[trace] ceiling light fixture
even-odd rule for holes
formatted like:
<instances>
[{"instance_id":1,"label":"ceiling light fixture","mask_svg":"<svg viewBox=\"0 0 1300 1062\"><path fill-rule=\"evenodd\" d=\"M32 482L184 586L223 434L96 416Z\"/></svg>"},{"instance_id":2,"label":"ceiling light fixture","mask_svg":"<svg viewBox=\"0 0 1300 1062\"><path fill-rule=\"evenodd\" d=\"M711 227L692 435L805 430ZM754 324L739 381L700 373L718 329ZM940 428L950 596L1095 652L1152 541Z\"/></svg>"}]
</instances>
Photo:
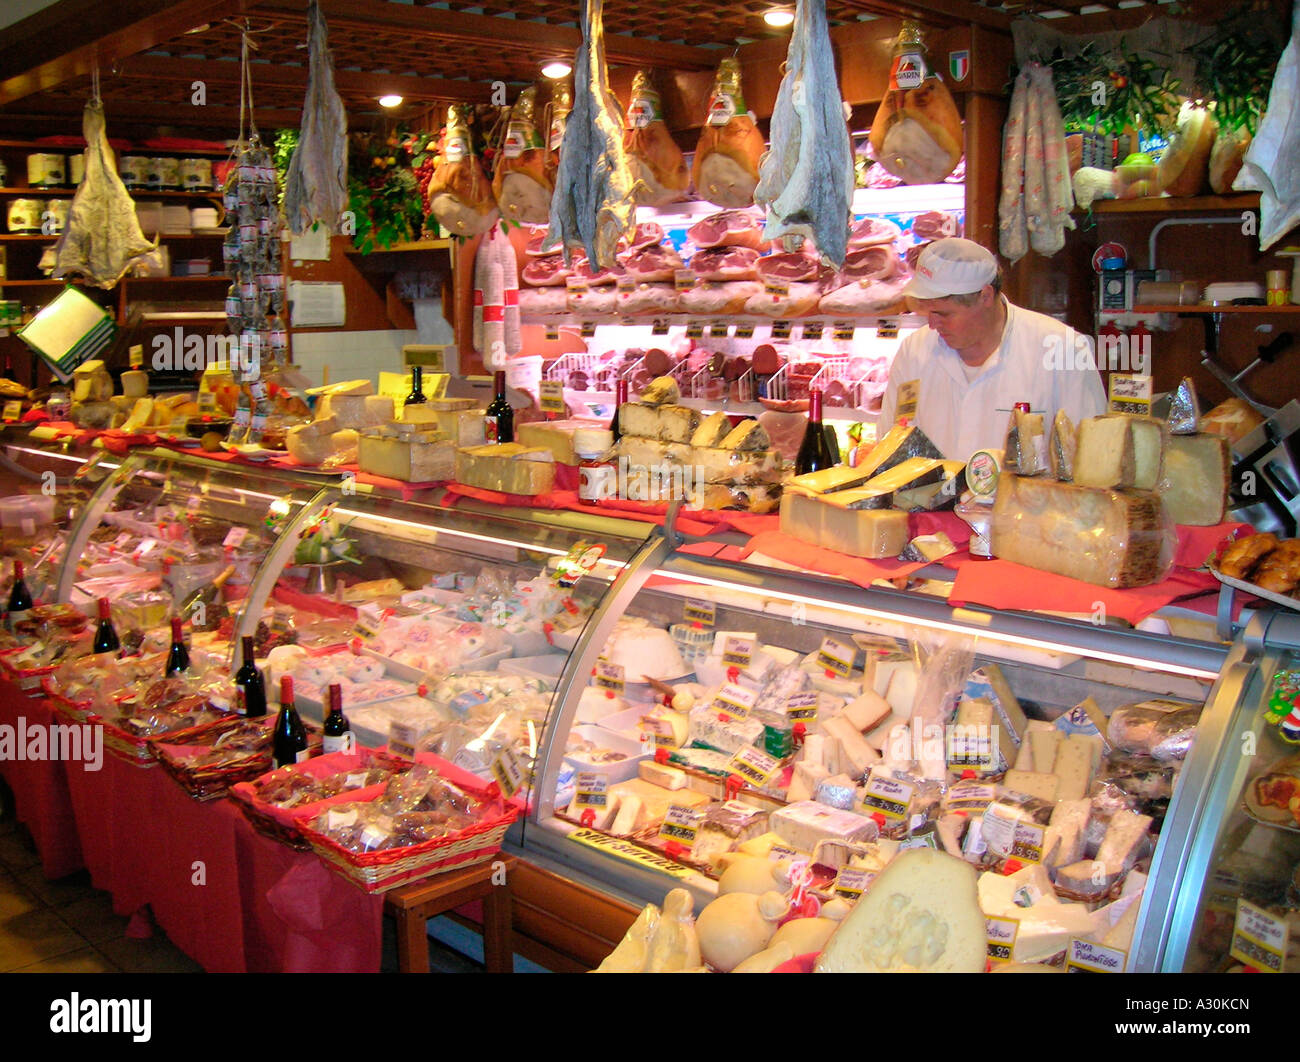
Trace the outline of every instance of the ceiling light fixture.
<instances>
[{"instance_id":1,"label":"ceiling light fixture","mask_svg":"<svg viewBox=\"0 0 1300 1062\"><path fill-rule=\"evenodd\" d=\"M558 79L568 76L572 71L572 67L568 62L561 60L548 61L543 67L542 65L542 74L549 79Z\"/></svg>"},{"instance_id":2,"label":"ceiling light fixture","mask_svg":"<svg viewBox=\"0 0 1300 1062\"><path fill-rule=\"evenodd\" d=\"M387 94L378 98L378 103L383 107L391 109L400 106L403 102L403 96L395 94Z\"/></svg>"},{"instance_id":3,"label":"ceiling light fixture","mask_svg":"<svg viewBox=\"0 0 1300 1062\"><path fill-rule=\"evenodd\" d=\"M795 15L793 11L783 8L775 8L766 12L763 16L765 23L770 26L776 28L784 28L792 25L795 19Z\"/></svg>"}]
</instances>

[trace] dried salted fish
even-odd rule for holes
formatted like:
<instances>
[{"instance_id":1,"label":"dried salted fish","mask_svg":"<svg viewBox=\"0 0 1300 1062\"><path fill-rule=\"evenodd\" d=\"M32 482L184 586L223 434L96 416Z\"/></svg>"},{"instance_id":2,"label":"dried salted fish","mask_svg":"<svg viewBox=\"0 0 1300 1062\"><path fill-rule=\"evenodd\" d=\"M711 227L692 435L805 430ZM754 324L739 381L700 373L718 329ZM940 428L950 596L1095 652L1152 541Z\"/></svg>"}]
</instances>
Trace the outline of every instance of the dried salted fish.
<instances>
[{"instance_id":1,"label":"dried salted fish","mask_svg":"<svg viewBox=\"0 0 1300 1062\"><path fill-rule=\"evenodd\" d=\"M291 231L300 235L319 222L337 232L340 214L348 208L347 175L346 113L334 85L332 58L328 48L326 25L316 0L311 0L307 8L308 27L309 76L302 116L301 138L294 152L285 182L284 212Z\"/></svg>"}]
</instances>

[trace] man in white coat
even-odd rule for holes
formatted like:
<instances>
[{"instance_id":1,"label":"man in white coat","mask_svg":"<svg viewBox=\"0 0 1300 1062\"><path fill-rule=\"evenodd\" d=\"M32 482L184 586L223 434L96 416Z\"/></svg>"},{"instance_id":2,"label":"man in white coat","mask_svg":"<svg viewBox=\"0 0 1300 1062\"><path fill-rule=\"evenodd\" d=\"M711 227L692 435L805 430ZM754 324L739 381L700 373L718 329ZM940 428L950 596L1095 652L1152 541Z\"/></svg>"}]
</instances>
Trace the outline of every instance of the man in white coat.
<instances>
[{"instance_id":1,"label":"man in white coat","mask_svg":"<svg viewBox=\"0 0 1300 1062\"><path fill-rule=\"evenodd\" d=\"M1028 402L1032 412L1041 413L1049 430L1058 409L1063 409L1073 423L1104 412L1106 400L1090 339L1055 319L1011 304L1001 293L1001 275L995 256L978 244L958 237L932 241L918 257L915 275L903 291L927 324L903 340L892 363L879 424L880 435L902 417L919 427L947 458L965 461L978 449L1003 447L1010 413L1016 403Z\"/></svg>"}]
</instances>

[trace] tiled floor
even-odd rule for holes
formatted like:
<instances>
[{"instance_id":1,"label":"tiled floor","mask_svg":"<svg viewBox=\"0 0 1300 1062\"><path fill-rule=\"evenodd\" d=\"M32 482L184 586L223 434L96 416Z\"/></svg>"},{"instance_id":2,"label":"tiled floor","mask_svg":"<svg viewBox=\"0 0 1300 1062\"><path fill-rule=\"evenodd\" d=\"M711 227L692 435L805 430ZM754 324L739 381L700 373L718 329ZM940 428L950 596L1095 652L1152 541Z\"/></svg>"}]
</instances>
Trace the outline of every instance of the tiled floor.
<instances>
[{"instance_id":1,"label":"tiled floor","mask_svg":"<svg viewBox=\"0 0 1300 1062\"><path fill-rule=\"evenodd\" d=\"M174 946L157 926L146 940L126 936L128 919L114 914L108 894L93 888L85 870L52 883L44 878L36 851L26 828L14 820L8 795L0 790L0 972L96 973L100 972L197 973L203 968ZM481 972L482 966L431 939L430 950L431 969L436 972ZM386 918L381 971L397 971L394 923Z\"/></svg>"}]
</instances>

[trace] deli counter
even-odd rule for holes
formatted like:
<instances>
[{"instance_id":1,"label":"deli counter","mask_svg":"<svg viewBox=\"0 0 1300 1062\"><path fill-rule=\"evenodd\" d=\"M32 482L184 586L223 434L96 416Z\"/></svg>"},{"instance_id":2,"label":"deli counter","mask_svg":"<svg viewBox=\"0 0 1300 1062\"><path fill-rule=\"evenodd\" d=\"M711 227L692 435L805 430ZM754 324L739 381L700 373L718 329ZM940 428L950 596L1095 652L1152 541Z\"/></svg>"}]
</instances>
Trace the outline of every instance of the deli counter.
<instances>
[{"instance_id":1,"label":"deli counter","mask_svg":"<svg viewBox=\"0 0 1300 1062\"><path fill-rule=\"evenodd\" d=\"M423 491L415 500L344 477L230 463L163 449L81 458L10 442L5 465L57 481L54 526L29 539L5 533L6 552L47 543L31 578L38 597L88 607L110 595L118 625L148 632L184 603L196 643L236 667L240 637L256 637L259 667L295 676L306 716L329 682L345 680L345 708L362 744L393 743L431 752L528 798L528 808L505 845L523 859L636 908L684 887L698 910L716 896L725 853L785 854L816 866L804 884L826 902L860 895L894 852L922 844L959 854L980 868L983 914L1019 925L1002 958L1033 964L1087 937L1132 970L1225 970L1235 965L1286 965L1300 897L1300 790L1287 690L1300 673L1300 629L1291 613L1254 613L1235 642L1201 641L1054 616L955 606L931 594L852 584L779 566L726 560L666 526L571 512L508 509ZM1050 866L1059 896L1035 894ZM993 782L1016 770L1014 796ZM1250 904L1248 933L1236 898Z\"/></svg>"}]
</instances>

